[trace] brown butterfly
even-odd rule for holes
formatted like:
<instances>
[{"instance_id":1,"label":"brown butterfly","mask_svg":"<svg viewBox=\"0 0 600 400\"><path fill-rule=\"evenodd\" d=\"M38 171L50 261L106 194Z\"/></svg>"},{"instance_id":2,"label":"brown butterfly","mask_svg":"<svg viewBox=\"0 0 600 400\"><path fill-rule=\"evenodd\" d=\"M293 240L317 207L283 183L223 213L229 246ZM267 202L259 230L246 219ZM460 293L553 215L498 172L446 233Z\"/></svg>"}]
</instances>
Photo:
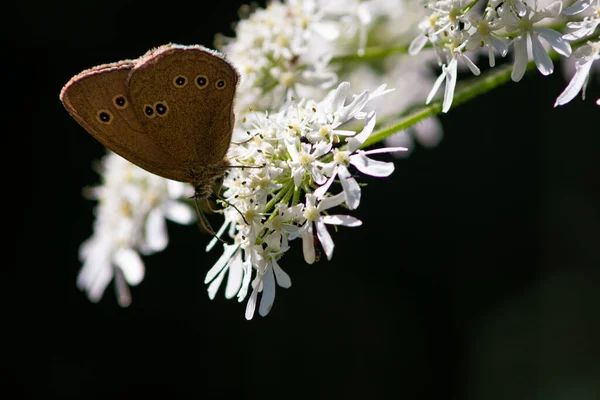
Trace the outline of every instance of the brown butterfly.
<instances>
[{"instance_id":1,"label":"brown butterfly","mask_svg":"<svg viewBox=\"0 0 600 400\"><path fill-rule=\"evenodd\" d=\"M84 71L73 77L61 90L60 99L73 118L104 146L147 171L169 179L191 183L195 189L194 199L202 200L211 196L213 182L224 175L229 166L226 154L230 145L234 122L234 101L240 73L219 53L198 45L190 46L167 44L151 50L140 58L101 65Z\"/></svg>"}]
</instances>

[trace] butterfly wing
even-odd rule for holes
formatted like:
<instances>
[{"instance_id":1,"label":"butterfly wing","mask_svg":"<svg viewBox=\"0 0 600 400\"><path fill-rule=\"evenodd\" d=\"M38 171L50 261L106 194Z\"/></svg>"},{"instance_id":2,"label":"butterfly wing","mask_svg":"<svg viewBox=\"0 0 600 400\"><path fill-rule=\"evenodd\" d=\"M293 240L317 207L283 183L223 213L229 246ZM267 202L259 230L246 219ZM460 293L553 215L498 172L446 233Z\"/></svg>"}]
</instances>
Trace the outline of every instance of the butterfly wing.
<instances>
[{"instance_id":1,"label":"butterfly wing","mask_svg":"<svg viewBox=\"0 0 600 400\"><path fill-rule=\"evenodd\" d=\"M176 159L180 168L201 169L206 166L222 163L230 144L234 121L233 104L239 76L235 68L218 53L200 46L185 46L169 44L151 50L138 60L130 75L127 83L135 111L150 137L164 151Z\"/></svg>"},{"instance_id":2,"label":"butterfly wing","mask_svg":"<svg viewBox=\"0 0 600 400\"><path fill-rule=\"evenodd\" d=\"M152 173L174 180L187 181L188 171L177 167L171 158L148 136L146 129L135 114L129 93L125 83L130 72L134 66L134 61L123 61L121 62L101 65L82 72L71 79L62 89L60 98L67 110L79 124L83 127L95 138L109 149L131 162Z\"/></svg>"}]
</instances>

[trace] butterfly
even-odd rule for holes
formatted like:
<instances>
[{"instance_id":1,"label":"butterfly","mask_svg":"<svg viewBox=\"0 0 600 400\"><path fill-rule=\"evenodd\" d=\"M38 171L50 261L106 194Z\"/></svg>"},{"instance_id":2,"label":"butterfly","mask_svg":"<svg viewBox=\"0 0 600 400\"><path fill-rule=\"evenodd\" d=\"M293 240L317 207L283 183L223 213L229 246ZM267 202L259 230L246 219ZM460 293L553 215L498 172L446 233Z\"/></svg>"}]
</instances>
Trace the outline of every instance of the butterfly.
<instances>
[{"instance_id":1,"label":"butterfly","mask_svg":"<svg viewBox=\"0 0 600 400\"><path fill-rule=\"evenodd\" d=\"M110 150L147 171L165 178L190 183L195 187L195 200L202 200L211 196L213 183L225 174L230 165L226 155L230 145L235 120L234 111L235 96L240 76L235 67L218 52L199 45L188 46L173 44L167 44L150 50L140 58L101 65L85 70L71 78L60 93L60 99L68 112L84 129Z\"/></svg>"}]
</instances>

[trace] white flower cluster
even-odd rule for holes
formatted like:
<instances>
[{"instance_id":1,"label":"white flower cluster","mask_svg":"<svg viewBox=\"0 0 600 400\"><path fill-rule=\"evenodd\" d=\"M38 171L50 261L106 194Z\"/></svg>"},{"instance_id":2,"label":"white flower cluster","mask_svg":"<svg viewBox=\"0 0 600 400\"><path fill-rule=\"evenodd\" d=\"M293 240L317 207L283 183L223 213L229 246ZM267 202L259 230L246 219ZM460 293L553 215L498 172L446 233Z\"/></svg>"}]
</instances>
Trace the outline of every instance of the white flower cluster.
<instances>
[{"instance_id":1,"label":"white flower cluster","mask_svg":"<svg viewBox=\"0 0 600 400\"><path fill-rule=\"evenodd\" d=\"M242 302L252 288L246 309L246 319L252 319L258 302L258 294L262 293L258 310L262 317L269 312L274 301L276 285L286 288L291 285L291 280L278 263L294 239L301 239L305 261L310 264L316 260L315 242L319 242L328 260L333 256L334 243L326 227L332 225L355 227L361 225L361 221L347 214L330 214L330 210L340 205L351 211L359 206L362 190L350 169L372 176L387 177L395 170L393 163L374 160L369 155L385 152L405 151L404 147L363 151L358 149L371 134L375 125L375 112L364 112L365 107L371 100L389 92L384 84L371 93L364 91L348 101L350 85L345 81L320 102L309 100L286 104L278 113L255 113L247 119L237 136L248 135L244 143L232 146L230 158L241 165L264 168L233 168L223 181L224 197L233 206L225 209L225 222L216 235L229 234L234 243L224 245L224 253L206 276L210 299L214 297L226 274L228 278L225 293L226 298L236 297ZM344 129L348 124L364 121L364 126L360 132ZM330 194L337 185L339 180L339 193ZM218 242L214 238L207 248L211 248Z\"/></svg>"},{"instance_id":2,"label":"white flower cluster","mask_svg":"<svg viewBox=\"0 0 600 400\"><path fill-rule=\"evenodd\" d=\"M323 49L323 42L330 42L339 38L340 34L353 26L355 21L360 21L361 9L357 0L334 1L320 0L288 0L283 3L275 1L269 3L267 7L254 9L248 16L237 23L236 36L232 38L220 37L218 41L220 50L227 55L229 60L237 66L241 74L241 80L236 101L236 114L242 115L250 110L275 110L292 97L305 98L319 97L338 82L337 74L330 68L331 53Z\"/></svg>"},{"instance_id":3,"label":"white flower cluster","mask_svg":"<svg viewBox=\"0 0 600 400\"><path fill-rule=\"evenodd\" d=\"M220 37L219 49L239 68L242 76L236 104L237 115L242 116L252 110L277 110L286 101L292 98L321 98L339 81L349 81L359 91L378 86L382 80L398 90L393 99L384 99L371 105L383 119L396 117L410 107L422 102L435 78L429 68L422 67L432 58L430 54L424 53L417 57L394 57L376 65L365 63L351 63L341 66L330 61L337 55L363 54L367 41L372 47L408 44L417 31L418 20L425 14L423 8L410 0L285 0L270 2L266 8L256 8L237 24L235 38ZM387 144L406 146L410 151L395 154L399 157L408 156L413 147L413 138L426 147L437 146L442 136L441 126L435 117L385 140Z\"/></svg>"},{"instance_id":4,"label":"white flower cluster","mask_svg":"<svg viewBox=\"0 0 600 400\"><path fill-rule=\"evenodd\" d=\"M89 189L89 197L98 200L95 210L94 234L81 245L79 257L83 264L77 279L77 287L87 292L88 297L95 302L100 299L108 284L114 278L118 301L121 306L128 306L131 301L131 297L128 285L136 285L143 279L145 271L143 262L139 254L148 255L162 250L167 246L168 240L165 218L181 224L191 224L197 216L189 205L179 200L193 195L193 189L190 185L165 179L152 174L134 165L112 152L108 152L101 160L100 170L103 180L101 185Z\"/></svg>"},{"instance_id":5,"label":"white flower cluster","mask_svg":"<svg viewBox=\"0 0 600 400\"><path fill-rule=\"evenodd\" d=\"M512 45L514 61L511 77L514 81L520 81L524 74L529 60L528 48L539 71L544 75L550 75L554 69L552 61L540 38L544 39L558 54L568 58L572 51L569 41L591 35L598 24L597 16L579 23L571 23L574 32L564 35L555 30L543 25L542 21L559 17L562 11L562 1L556 1L543 8L538 8L537 1L515 0L491 0L483 2L475 0L448 0L434 1L422 1L431 14L421 22L421 33L411 43L410 52L417 55L428 43L432 46L438 58L438 63L442 68L442 73L434 84L426 103L429 103L440 87L442 83L446 82L443 106L443 111L447 113L452 103L457 77L458 60L465 64L475 76L481 72L472 59L481 48L487 50L490 68L495 66L495 54L506 55ZM585 54L579 54L580 58L585 59L579 76L569 94L576 88L580 89L586 69L589 73L588 63L593 57L594 51L581 50ZM579 0L563 13L567 15L583 11L599 0Z\"/></svg>"}]
</instances>

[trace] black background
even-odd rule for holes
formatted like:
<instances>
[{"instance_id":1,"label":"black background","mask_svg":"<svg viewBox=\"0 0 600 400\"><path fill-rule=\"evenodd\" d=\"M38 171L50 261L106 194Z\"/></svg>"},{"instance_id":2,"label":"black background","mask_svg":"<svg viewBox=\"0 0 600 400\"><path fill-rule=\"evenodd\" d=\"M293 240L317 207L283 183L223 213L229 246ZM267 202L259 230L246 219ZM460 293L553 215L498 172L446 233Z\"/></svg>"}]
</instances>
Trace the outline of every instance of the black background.
<instances>
[{"instance_id":1,"label":"black background","mask_svg":"<svg viewBox=\"0 0 600 400\"><path fill-rule=\"evenodd\" d=\"M216 32L232 35L238 7L236 2L150 2L105 0L78 2L16 2L4 10L2 78L9 95L4 136L5 184L7 255L5 263L3 332L7 335L2 356L2 398L128 398L152 395L201 398L316 397L375 398L392 395L408 399L440 398L475 399L597 399L600 394L600 293L600 143L598 85L592 82L585 103L579 97L563 108L551 107L566 83L559 70L548 78L532 72L518 84L510 83L441 117L446 137L436 149L419 149L409 158L398 162L390 179L367 178L361 205L354 215L365 221L361 228L343 228L333 235L336 247L333 260L306 266L297 247L279 262L293 279L292 289L280 289L269 317L245 321L243 304L222 297L209 301L202 278L220 253L203 253L208 236L195 228L169 224L170 242L167 251L145 258L146 278L133 292L133 304L125 310L117 306L111 284L99 304L92 304L74 285L80 265L77 256L78 245L92 234L92 203L81 196L82 187L99 182L90 164L104 154L104 149L69 116L57 98L61 88L74 74L94 65L139 56L151 47L170 42L211 46Z\"/></svg>"}]
</instances>

